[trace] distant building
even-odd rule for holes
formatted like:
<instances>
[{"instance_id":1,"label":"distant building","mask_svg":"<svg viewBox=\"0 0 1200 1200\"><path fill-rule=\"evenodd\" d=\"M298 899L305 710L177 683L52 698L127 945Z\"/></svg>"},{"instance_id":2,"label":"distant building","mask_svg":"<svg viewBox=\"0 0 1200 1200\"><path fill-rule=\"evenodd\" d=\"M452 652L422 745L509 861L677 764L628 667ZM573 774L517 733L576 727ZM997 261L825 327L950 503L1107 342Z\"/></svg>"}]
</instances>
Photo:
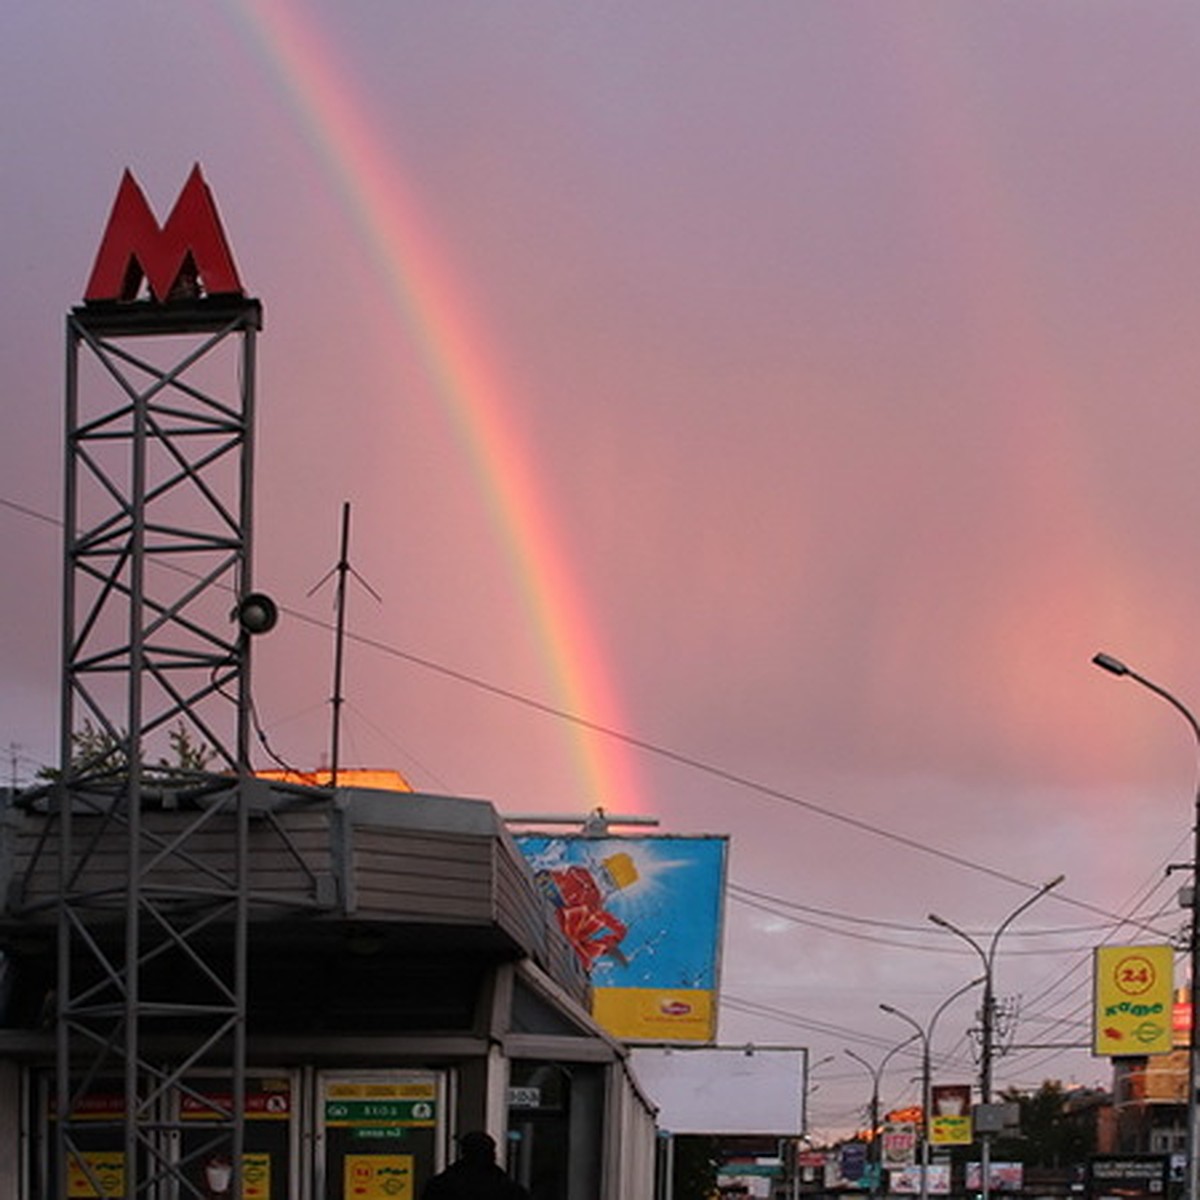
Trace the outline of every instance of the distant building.
<instances>
[{"instance_id":1,"label":"distant building","mask_svg":"<svg viewBox=\"0 0 1200 1200\"><path fill-rule=\"evenodd\" d=\"M1191 1014L1188 989L1177 989L1173 1019L1173 1050L1167 1054L1113 1058L1113 1119L1115 1127L1115 1153L1125 1153L1185 1155L1187 1146L1188 1044Z\"/></svg>"},{"instance_id":2,"label":"distant building","mask_svg":"<svg viewBox=\"0 0 1200 1200\"><path fill-rule=\"evenodd\" d=\"M1168 1055L1113 1058L1113 1102L1116 1131L1115 1152L1185 1154L1187 1141L1187 1107L1188 1051L1177 1047Z\"/></svg>"}]
</instances>

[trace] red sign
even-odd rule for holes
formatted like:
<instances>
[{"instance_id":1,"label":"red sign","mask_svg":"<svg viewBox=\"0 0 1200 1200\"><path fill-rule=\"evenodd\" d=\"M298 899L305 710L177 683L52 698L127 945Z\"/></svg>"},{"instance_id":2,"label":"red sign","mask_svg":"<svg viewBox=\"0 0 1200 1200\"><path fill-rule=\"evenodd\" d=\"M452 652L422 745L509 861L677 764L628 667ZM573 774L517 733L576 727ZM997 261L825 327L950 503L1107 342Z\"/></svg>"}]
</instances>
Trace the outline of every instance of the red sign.
<instances>
[{"instance_id":1,"label":"red sign","mask_svg":"<svg viewBox=\"0 0 1200 1200\"><path fill-rule=\"evenodd\" d=\"M211 194L196 164L164 225L160 227L139 185L126 169L84 294L85 302L135 301L144 277L154 300L161 303L180 298L194 299L201 294L243 296L244 292Z\"/></svg>"},{"instance_id":2,"label":"red sign","mask_svg":"<svg viewBox=\"0 0 1200 1200\"><path fill-rule=\"evenodd\" d=\"M183 1119L204 1120L218 1119L231 1113L233 1105L232 1093L224 1092L205 1092L198 1094L184 1093L181 1097L180 1114ZM244 1112L247 1119L284 1118L290 1116L290 1094L286 1089L266 1091L246 1091L244 1103Z\"/></svg>"},{"instance_id":3,"label":"red sign","mask_svg":"<svg viewBox=\"0 0 1200 1200\"><path fill-rule=\"evenodd\" d=\"M1172 1023L1173 1041L1174 1046L1187 1045L1190 1039L1191 1021L1191 1005L1187 1001L1177 1002L1173 1005Z\"/></svg>"}]
</instances>

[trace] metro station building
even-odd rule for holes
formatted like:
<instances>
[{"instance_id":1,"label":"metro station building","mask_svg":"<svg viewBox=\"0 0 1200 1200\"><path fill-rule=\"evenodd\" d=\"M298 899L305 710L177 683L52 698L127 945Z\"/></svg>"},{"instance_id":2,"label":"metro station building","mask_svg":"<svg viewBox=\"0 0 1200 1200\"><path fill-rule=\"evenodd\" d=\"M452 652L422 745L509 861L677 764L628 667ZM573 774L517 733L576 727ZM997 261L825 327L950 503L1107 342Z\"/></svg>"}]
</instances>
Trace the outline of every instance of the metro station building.
<instances>
[{"instance_id":1,"label":"metro station building","mask_svg":"<svg viewBox=\"0 0 1200 1200\"><path fill-rule=\"evenodd\" d=\"M453 1157L453 1136L483 1128L495 1135L515 1176L539 1196L586 1200L648 1200L654 1183L654 1115L627 1068L625 1048L591 1020L586 972L557 926L522 856L490 804L476 800L352 788L320 789L265 783L251 827L245 1160L264 1200L340 1200L357 1171L369 1180L391 1166L406 1173L397 1197L417 1196L423 1180ZM8 808L0 834L0 947L5 955L0 1007L0 1194L19 1200L57 1196L53 1143L57 860L48 851L49 797ZM207 1095L219 1101L229 1082L199 1070L187 1086L157 1098L167 1111L159 1154L185 1160L204 1136ZM96 1164L120 1180L120 1079L93 1098L95 1129L86 1142ZM142 814L165 840L198 814L184 808ZM231 833L216 827L207 835L207 863L220 870L231 851ZM96 828L97 837L112 839L95 860L119 873L123 848L119 835ZM164 1061L179 1052L169 1031L157 1035ZM196 1186L207 1187L215 1165L196 1161ZM186 1022L187 980L179 979L180 1024ZM123 930L116 912L109 934L115 951ZM75 1178L69 1195L90 1195L85 1182ZM214 926L214 944L229 932Z\"/></svg>"}]
</instances>

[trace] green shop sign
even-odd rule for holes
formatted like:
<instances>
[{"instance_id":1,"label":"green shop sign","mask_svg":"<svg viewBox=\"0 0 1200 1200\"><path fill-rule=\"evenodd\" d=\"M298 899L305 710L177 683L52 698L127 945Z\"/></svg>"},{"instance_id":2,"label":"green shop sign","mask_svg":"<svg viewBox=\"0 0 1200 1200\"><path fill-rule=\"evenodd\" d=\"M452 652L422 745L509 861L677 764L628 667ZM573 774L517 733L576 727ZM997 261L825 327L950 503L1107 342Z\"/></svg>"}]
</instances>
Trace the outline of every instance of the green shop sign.
<instances>
[{"instance_id":1,"label":"green shop sign","mask_svg":"<svg viewBox=\"0 0 1200 1200\"><path fill-rule=\"evenodd\" d=\"M370 1099L366 1100L327 1100L325 1106L325 1124L331 1127L353 1127L362 1126L385 1127L429 1127L435 1124L436 1115L434 1102L426 1099L407 1100L395 1099Z\"/></svg>"}]
</instances>

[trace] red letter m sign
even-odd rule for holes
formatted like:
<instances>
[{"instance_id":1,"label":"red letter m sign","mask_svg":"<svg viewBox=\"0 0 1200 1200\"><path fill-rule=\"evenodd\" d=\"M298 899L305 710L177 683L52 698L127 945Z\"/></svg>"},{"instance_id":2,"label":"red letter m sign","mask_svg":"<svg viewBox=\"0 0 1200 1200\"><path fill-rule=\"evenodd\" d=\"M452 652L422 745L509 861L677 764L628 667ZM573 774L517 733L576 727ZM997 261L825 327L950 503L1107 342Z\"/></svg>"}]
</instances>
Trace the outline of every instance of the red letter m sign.
<instances>
[{"instance_id":1,"label":"red letter m sign","mask_svg":"<svg viewBox=\"0 0 1200 1200\"><path fill-rule=\"evenodd\" d=\"M125 171L85 293L85 302L136 300L144 276L154 299L161 302L179 298L193 299L203 294L244 294L210 191L197 164L192 171L167 220L161 229L132 173Z\"/></svg>"}]
</instances>

